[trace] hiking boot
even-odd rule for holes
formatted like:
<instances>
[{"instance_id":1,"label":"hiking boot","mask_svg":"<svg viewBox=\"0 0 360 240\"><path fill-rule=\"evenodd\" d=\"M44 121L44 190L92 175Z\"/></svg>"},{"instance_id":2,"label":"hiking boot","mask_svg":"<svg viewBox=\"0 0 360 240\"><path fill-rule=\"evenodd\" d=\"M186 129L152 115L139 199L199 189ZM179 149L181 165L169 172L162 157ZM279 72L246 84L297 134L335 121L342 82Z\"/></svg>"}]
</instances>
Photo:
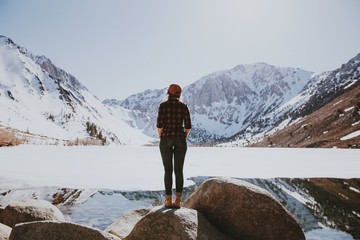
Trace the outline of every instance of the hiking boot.
<instances>
[{"instance_id":1,"label":"hiking boot","mask_svg":"<svg viewBox=\"0 0 360 240\"><path fill-rule=\"evenodd\" d=\"M172 200L172 195L166 195L165 198L165 204L164 202L165 208L172 208L173 207Z\"/></svg>"},{"instance_id":2,"label":"hiking boot","mask_svg":"<svg viewBox=\"0 0 360 240\"><path fill-rule=\"evenodd\" d=\"M173 207L174 208L175 208L179 209L181 206L181 201L182 193L176 193L176 197L174 202L172 203Z\"/></svg>"}]
</instances>

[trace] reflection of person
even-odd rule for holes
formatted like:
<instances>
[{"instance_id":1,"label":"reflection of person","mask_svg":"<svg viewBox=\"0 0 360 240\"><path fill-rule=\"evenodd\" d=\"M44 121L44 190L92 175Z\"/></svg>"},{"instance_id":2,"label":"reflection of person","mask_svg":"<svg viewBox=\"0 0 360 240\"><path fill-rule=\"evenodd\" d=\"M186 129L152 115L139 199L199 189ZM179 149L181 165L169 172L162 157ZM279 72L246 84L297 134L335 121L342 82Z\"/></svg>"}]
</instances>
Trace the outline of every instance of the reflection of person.
<instances>
[{"instance_id":1,"label":"reflection of person","mask_svg":"<svg viewBox=\"0 0 360 240\"><path fill-rule=\"evenodd\" d=\"M183 168L187 147L186 139L190 133L191 125L190 113L187 105L179 100L182 91L180 86L176 84L171 84L168 89L168 100L160 104L158 112L157 124L158 134L160 138L160 150L165 172L164 176L165 190L166 194L165 203L165 207L169 208L173 207L176 208L180 208L181 199L183 188ZM176 198L174 202L172 202L172 176L173 168L175 173L176 193ZM174 168L173 165L173 159L174 161Z\"/></svg>"}]
</instances>

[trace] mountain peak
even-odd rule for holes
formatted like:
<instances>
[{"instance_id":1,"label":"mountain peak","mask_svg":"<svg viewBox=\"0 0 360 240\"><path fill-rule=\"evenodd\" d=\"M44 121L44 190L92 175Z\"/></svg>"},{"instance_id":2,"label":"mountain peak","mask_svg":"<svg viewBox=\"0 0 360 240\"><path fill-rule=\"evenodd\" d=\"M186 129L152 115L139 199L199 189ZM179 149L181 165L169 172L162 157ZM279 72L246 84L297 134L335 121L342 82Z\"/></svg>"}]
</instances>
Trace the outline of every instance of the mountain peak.
<instances>
[{"instance_id":1,"label":"mountain peak","mask_svg":"<svg viewBox=\"0 0 360 240\"><path fill-rule=\"evenodd\" d=\"M35 55L37 56L33 56L33 60L37 63L41 65L42 64L45 62L49 62L49 63L53 64L51 60L50 59L43 55Z\"/></svg>"},{"instance_id":2,"label":"mountain peak","mask_svg":"<svg viewBox=\"0 0 360 240\"><path fill-rule=\"evenodd\" d=\"M9 38L5 36L1 35L0 36L0 44L4 45L5 44L14 44L15 46L15 43Z\"/></svg>"},{"instance_id":3,"label":"mountain peak","mask_svg":"<svg viewBox=\"0 0 360 240\"><path fill-rule=\"evenodd\" d=\"M24 54L28 54L28 50L24 47L17 44L11 39L5 36L1 35L0 36L0 45L4 46L7 45L11 47L13 47L17 48L20 52Z\"/></svg>"},{"instance_id":4,"label":"mountain peak","mask_svg":"<svg viewBox=\"0 0 360 240\"><path fill-rule=\"evenodd\" d=\"M49 75L55 79L57 79L66 82L79 89L83 89L86 90L88 89L82 84L72 75L68 73L64 70L58 67L47 57L43 55L31 55L30 57L38 64L40 65L42 69L49 73Z\"/></svg>"}]
</instances>

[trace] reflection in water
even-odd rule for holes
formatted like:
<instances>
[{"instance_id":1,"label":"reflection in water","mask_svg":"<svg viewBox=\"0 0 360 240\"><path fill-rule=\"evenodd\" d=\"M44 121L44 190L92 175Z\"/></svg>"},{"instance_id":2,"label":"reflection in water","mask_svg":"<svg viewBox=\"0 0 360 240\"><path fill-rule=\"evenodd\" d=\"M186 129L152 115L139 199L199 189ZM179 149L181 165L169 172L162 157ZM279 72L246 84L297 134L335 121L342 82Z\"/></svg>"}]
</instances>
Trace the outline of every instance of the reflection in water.
<instances>
[{"instance_id":1,"label":"reflection in water","mask_svg":"<svg viewBox=\"0 0 360 240\"><path fill-rule=\"evenodd\" d=\"M122 194L111 192L97 192L94 196L90 198L85 202L81 204L72 205L58 206L58 207L64 215L67 221L73 222L103 230L109 226L123 216L126 212L137 209L142 208L149 208L153 206L145 201L132 201L125 198Z\"/></svg>"}]
</instances>

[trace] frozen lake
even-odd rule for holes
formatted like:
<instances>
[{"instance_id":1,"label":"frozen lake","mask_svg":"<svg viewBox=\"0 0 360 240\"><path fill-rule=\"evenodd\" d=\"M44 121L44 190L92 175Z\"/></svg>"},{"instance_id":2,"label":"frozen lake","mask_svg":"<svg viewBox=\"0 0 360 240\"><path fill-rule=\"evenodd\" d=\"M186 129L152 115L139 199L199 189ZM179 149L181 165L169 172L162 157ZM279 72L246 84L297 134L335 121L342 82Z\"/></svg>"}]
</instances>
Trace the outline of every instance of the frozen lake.
<instances>
[{"instance_id":1,"label":"frozen lake","mask_svg":"<svg viewBox=\"0 0 360 240\"><path fill-rule=\"evenodd\" d=\"M0 148L0 189L10 189L28 187L55 186L75 188L100 188L118 190L163 190L163 167L158 147L113 146L103 147L72 147L38 146L25 145L20 147ZM300 149L278 148L225 148L189 147L185 161L184 172L184 178L200 176L224 176L242 178L263 178L284 177L297 178L320 177L349 178L360 178L360 150L354 149ZM193 181L186 181L184 185L192 185Z\"/></svg>"}]
</instances>

